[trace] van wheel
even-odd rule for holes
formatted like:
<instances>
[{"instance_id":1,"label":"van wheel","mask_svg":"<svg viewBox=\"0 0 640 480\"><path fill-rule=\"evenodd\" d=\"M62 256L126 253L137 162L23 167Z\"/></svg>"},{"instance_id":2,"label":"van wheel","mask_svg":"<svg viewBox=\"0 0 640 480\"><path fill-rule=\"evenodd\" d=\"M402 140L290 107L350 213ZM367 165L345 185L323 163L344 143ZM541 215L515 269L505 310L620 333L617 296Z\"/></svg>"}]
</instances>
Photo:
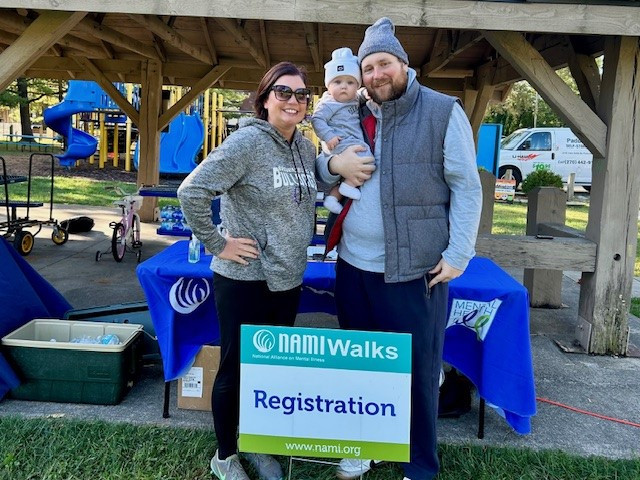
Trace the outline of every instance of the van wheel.
<instances>
[{"instance_id":1,"label":"van wheel","mask_svg":"<svg viewBox=\"0 0 640 480\"><path fill-rule=\"evenodd\" d=\"M519 170L520 169L518 169L514 167L503 166L499 168L498 177L499 178L504 178L506 175L506 171L509 169L513 170L512 171L512 176L516 183L515 187L516 189L517 190L522 181L522 176Z\"/></svg>"}]
</instances>

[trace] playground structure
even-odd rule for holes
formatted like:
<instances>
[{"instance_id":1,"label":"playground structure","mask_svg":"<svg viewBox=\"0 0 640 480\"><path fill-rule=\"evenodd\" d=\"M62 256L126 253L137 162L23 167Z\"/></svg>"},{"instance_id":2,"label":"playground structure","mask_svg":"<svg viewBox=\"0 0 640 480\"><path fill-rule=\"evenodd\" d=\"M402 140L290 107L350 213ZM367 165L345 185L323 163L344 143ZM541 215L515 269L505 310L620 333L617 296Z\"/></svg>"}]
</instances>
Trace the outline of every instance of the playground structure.
<instances>
[{"instance_id":1,"label":"playground structure","mask_svg":"<svg viewBox=\"0 0 640 480\"><path fill-rule=\"evenodd\" d=\"M62 154L56 155L61 166L72 167L80 160L87 159L93 165L95 153L99 153L99 168L103 168L111 155L114 168L119 165L120 151L125 151L125 171L131 171L132 165L131 151L134 144L133 167L138 170L139 148L137 132L131 121L101 87L93 81L71 80L64 101L45 110L44 117L46 124L65 139L67 147ZM162 132L160 142L160 174L187 174L196 167L198 157L203 158L225 138L226 122L222 114L231 110L223 110L223 95L207 90L185 109L189 112L182 112L170 122L167 131ZM139 98L140 90L138 85L115 83L113 87L135 107L139 109ZM180 87L170 87L166 92L167 108L176 103L180 94ZM121 124L127 124L124 144L119 134ZM99 132L96 138L96 124Z\"/></svg>"}]
</instances>

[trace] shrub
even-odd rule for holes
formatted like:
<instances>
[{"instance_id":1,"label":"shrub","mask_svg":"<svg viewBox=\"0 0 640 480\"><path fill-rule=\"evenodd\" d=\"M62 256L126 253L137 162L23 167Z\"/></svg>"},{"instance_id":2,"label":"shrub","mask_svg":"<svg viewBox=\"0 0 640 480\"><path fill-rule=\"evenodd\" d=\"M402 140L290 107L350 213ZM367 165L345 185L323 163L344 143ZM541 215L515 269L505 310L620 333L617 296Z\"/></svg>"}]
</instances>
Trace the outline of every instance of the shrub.
<instances>
[{"instance_id":1,"label":"shrub","mask_svg":"<svg viewBox=\"0 0 640 480\"><path fill-rule=\"evenodd\" d=\"M561 176L552 172L552 171L545 169L537 170L529 174L523 181L521 187L523 192L527 194L536 187L548 186L553 187L563 188L563 184Z\"/></svg>"}]
</instances>

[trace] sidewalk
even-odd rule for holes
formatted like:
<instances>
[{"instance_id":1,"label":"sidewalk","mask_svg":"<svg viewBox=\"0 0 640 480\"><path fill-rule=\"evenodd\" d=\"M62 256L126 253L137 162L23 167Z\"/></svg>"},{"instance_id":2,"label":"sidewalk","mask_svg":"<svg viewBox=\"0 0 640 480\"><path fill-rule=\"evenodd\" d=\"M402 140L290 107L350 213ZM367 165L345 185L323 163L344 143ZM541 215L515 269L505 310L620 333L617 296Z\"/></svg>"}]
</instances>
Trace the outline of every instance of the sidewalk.
<instances>
[{"instance_id":1,"label":"sidewalk","mask_svg":"<svg viewBox=\"0 0 640 480\"><path fill-rule=\"evenodd\" d=\"M591 412L640 424L640 359L603 357L564 353L554 344L556 339L570 341L575 327L579 292L575 273L568 272L563 278L563 302L568 307L555 310L530 309L531 339L534 361L537 396ZM54 217L62 220L79 215L87 215L95 219L95 228L87 234L72 235L66 245L56 246L50 241L50 230L46 229L37 236L33 251L26 259L76 308L145 300L135 274L136 263L134 255L126 255L123 263L117 263L109 256L104 256L100 262L95 262L95 251L108 249L111 234L108 223L118 218L117 209L79 206L67 206L54 208ZM474 399L471 412L458 419L439 420L440 441L446 443L520 447L538 449L560 449L568 453L583 455L597 455L613 458L640 458L640 428L604 420L539 402L537 415L533 419L533 433L526 436L516 435L492 408L487 408L484 440L476 439L478 404ZM164 385L161 368L156 364L144 368L143 376L119 406L105 406L48 403L5 400L0 403L0 415L17 415L25 417L41 417L60 414L68 418L73 418L196 428L212 428L210 413L176 409L176 387L172 388L170 418L162 419L162 409ZM143 261L174 242L176 238L155 235L156 225L142 224ZM299 316L297 325L336 326L335 318L324 314L305 314ZM640 320L630 316L631 342L640 347ZM510 275L522 282L523 270L509 269ZM634 296L640 296L639 283L637 279L634 283Z\"/></svg>"}]
</instances>

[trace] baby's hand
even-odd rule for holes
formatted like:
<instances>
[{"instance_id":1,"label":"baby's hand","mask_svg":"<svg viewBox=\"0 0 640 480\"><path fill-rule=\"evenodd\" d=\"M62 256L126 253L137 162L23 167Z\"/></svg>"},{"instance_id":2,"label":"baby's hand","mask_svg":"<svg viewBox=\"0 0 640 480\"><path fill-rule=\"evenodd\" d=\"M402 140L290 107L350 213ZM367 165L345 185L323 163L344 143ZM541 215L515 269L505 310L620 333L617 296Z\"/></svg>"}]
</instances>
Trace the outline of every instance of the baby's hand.
<instances>
[{"instance_id":1,"label":"baby's hand","mask_svg":"<svg viewBox=\"0 0 640 480\"><path fill-rule=\"evenodd\" d=\"M326 142L326 144L328 148L330 151L334 149L338 144L341 139L339 136L335 136Z\"/></svg>"}]
</instances>

